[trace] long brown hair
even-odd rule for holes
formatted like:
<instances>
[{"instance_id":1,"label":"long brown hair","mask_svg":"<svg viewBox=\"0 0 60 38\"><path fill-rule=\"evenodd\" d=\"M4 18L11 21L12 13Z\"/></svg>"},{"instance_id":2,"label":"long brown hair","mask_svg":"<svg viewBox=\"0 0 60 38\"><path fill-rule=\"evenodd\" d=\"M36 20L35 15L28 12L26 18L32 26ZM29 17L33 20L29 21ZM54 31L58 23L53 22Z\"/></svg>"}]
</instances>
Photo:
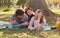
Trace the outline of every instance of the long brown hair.
<instances>
[{"instance_id":1,"label":"long brown hair","mask_svg":"<svg viewBox=\"0 0 60 38\"><path fill-rule=\"evenodd\" d=\"M44 23L44 19L43 21L44 16L43 11L40 9L37 10L38 13L42 12L42 17L40 18L40 22L38 23Z\"/></svg>"},{"instance_id":2,"label":"long brown hair","mask_svg":"<svg viewBox=\"0 0 60 38\"><path fill-rule=\"evenodd\" d=\"M42 15L42 16L39 23L44 23L43 19L44 15Z\"/></svg>"}]
</instances>

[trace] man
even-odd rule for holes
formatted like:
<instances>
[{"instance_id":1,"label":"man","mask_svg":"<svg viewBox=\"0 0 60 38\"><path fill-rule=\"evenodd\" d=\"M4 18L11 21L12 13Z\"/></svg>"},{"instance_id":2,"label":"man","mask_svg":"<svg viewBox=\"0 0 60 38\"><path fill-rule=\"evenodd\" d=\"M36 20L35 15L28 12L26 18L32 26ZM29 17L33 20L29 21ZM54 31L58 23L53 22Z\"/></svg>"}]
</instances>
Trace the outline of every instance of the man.
<instances>
[{"instance_id":1,"label":"man","mask_svg":"<svg viewBox=\"0 0 60 38\"><path fill-rule=\"evenodd\" d=\"M15 13L11 18L11 23L14 29L15 28L27 28L28 26L28 17L25 15L23 10L19 9L17 9Z\"/></svg>"}]
</instances>

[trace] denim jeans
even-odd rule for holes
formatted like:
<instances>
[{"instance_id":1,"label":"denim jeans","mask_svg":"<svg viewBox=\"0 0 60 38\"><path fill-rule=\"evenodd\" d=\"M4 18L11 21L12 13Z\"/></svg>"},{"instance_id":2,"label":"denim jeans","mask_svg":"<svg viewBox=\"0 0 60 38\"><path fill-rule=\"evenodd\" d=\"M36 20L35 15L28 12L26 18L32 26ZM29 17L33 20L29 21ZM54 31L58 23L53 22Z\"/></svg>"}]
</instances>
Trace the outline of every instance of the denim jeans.
<instances>
[{"instance_id":1,"label":"denim jeans","mask_svg":"<svg viewBox=\"0 0 60 38\"><path fill-rule=\"evenodd\" d=\"M43 27L43 30L51 30L51 28L46 22Z\"/></svg>"},{"instance_id":2,"label":"denim jeans","mask_svg":"<svg viewBox=\"0 0 60 38\"><path fill-rule=\"evenodd\" d=\"M26 30L27 29L28 31L28 27L23 27L22 25L18 24L5 24L4 26L8 27L8 29L25 29Z\"/></svg>"}]
</instances>

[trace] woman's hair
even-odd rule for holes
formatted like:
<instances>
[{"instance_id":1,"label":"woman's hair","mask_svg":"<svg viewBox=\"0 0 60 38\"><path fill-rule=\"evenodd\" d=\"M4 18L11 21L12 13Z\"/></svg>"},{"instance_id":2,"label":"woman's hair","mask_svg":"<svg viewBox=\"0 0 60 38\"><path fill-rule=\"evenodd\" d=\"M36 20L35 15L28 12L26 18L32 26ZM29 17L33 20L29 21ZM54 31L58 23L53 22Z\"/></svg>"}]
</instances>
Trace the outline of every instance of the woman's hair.
<instances>
[{"instance_id":1,"label":"woman's hair","mask_svg":"<svg viewBox=\"0 0 60 38\"><path fill-rule=\"evenodd\" d=\"M26 15L28 10L29 10L33 11L34 10L30 7L29 7L25 9L25 10Z\"/></svg>"},{"instance_id":2,"label":"woman's hair","mask_svg":"<svg viewBox=\"0 0 60 38\"><path fill-rule=\"evenodd\" d=\"M27 12L29 10L33 11L34 10L30 7L29 7L25 9L25 13L29 16ZM29 17L32 18L30 17L35 16L33 14Z\"/></svg>"},{"instance_id":3,"label":"woman's hair","mask_svg":"<svg viewBox=\"0 0 60 38\"><path fill-rule=\"evenodd\" d=\"M34 10L30 7L29 7L25 9L27 10L25 11L31 10L32 11Z\"/></svg>"},{"instance_id":4,"label":"woman's hair","mask_svg":"<svg viewBox=\"0 0 60 38\"><path fill-rule=\"evenodd\" d=\"M42 10L41 9L37 9L36 13L38 13L42 12L42 17L40 18L40 22L38 23L43 23L44 21L43 22L44 15Z\"/></svg>"},{"instance_id":5,"label":"woman's hair","mask_svg":"<svg viewBox=\"0 0 60 38\"><path fill-rule=\"evenodd\" d=\"M39 23L44 23L43 18L43 14L42 16Z\"/></svg>"}]
</instances>

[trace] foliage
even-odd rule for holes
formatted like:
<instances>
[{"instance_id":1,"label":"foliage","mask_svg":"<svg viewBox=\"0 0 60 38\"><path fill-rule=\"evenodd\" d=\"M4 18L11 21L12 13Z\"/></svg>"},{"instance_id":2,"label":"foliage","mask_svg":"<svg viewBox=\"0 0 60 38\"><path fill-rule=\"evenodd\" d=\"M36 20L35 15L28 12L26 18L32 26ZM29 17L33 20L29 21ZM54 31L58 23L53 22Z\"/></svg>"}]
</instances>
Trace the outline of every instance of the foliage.
<instances>
[{"instance_id":1,"label":"foliage","mask_svg":"<svg viewBox=\"0 0 60 38\"><path fill-rule=\"evenodd\" d=\"M18 0L17 5L22 6L24 9L24 7L27 3L28 0Z\"/></svg>"},{"instance_id":2,"label":"foliage","mask_svg":"<svg viewBox=\"0 0 60 38\"><path fill-rule=\"evenodd\" d=\"M48 5L56 3L60 3L60 0L46 0L46 2Z\"/></svg>"},{"instance_id":3,"label":"foliage","mask_svg":"<svg viewBox=\"0 0 60 38\"><path fill-rule=\"evenodd\" d=\"M0 0L0 6L3 7L1 6L6 7L10 8L9 7L14 4L13 3L11 0L10 0Z\"/></svg>"}]
</instances>

